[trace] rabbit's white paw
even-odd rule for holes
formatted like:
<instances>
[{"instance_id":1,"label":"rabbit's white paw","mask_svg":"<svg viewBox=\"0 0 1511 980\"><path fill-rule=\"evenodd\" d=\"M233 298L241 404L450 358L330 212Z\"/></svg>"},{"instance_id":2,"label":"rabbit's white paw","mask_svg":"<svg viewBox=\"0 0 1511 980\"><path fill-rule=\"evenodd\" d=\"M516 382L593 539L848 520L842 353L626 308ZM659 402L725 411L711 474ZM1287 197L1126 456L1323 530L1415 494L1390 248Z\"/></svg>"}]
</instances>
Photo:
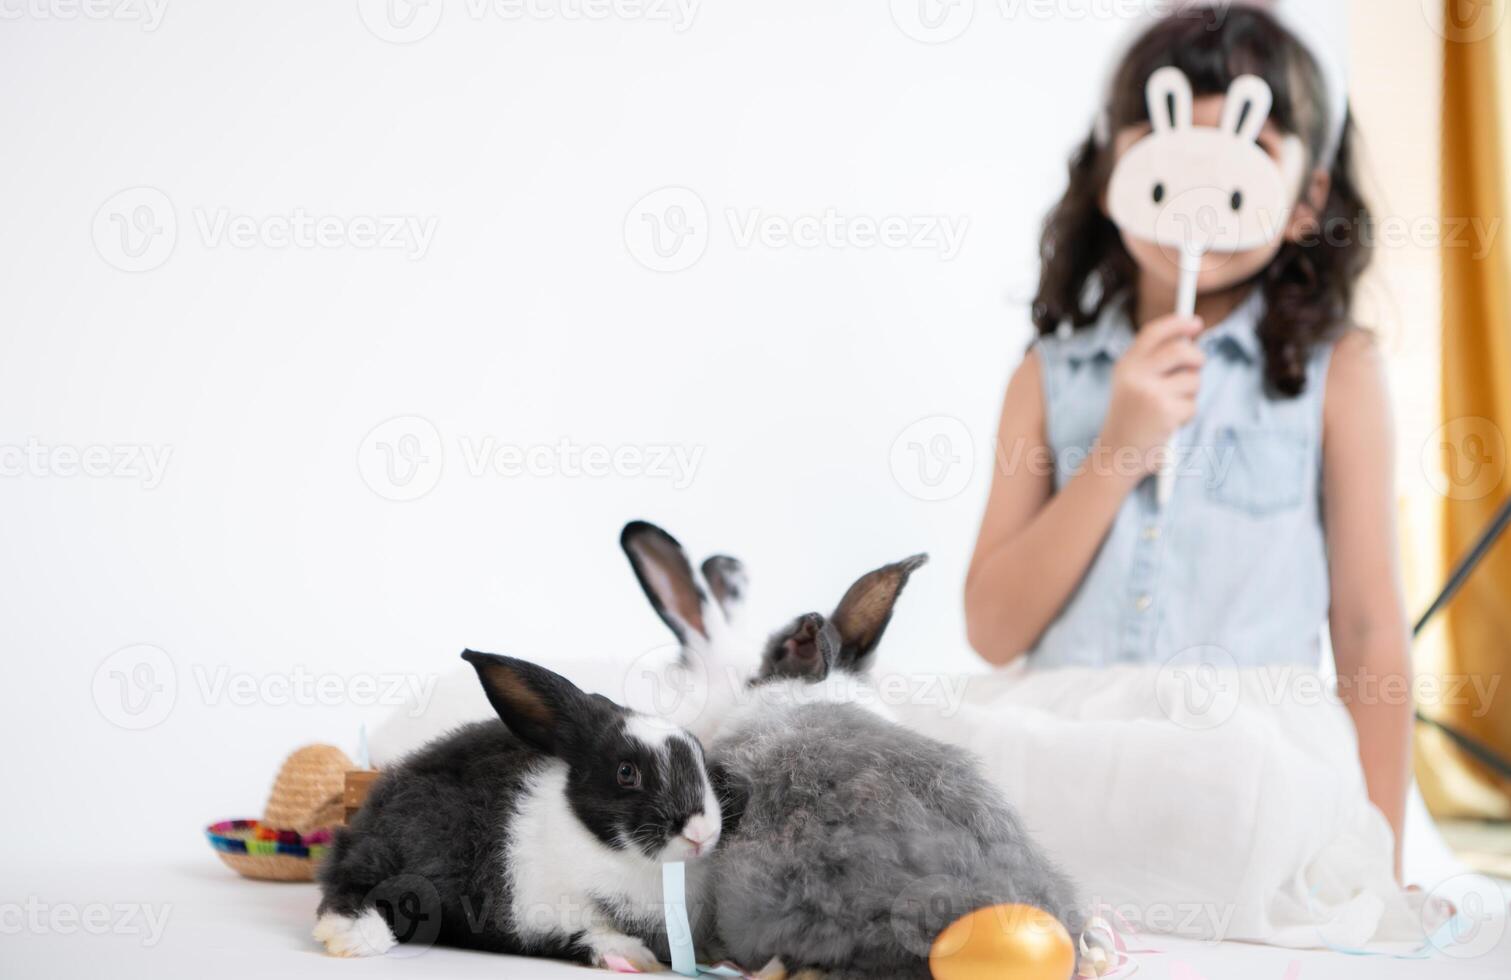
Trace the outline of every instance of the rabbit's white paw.
<instances>
[{"instance_id":1,"label":"rabbit's white paw","mask_svg":"<svg viewBox=\"0 0 1511 980\"><path fill-rule=\"evenodd\" d=\"M623 973L643 973L660 972L666 969L654 953L641 942L629 936L612 932L601 932L588 935L585 941L592 950L595 966Z\"/></svg>"},{"instance_id":2,"label":"rabbit's white paw","mask_svg":"<svg viewBox=\"0 0 1511 980\"><path fill-rule=\"evenodd\" d=\"M331 955L346 957L360 957L383 955L396 945L396 941L387 923L376 909L369 908L356 917L327 913L319 918L313 932L314 938L322 943Z\"/></svg>"}]
</instances>

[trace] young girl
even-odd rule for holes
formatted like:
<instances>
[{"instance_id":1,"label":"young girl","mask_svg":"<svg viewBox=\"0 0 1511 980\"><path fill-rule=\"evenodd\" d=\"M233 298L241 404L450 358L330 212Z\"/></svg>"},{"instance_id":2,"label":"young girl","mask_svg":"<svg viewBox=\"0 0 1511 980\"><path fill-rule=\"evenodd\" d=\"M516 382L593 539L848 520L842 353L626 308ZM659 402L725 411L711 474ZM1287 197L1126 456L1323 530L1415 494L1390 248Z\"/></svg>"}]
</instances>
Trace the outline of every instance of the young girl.
<instances>
[{"instance_id":1,"label":"young girl","mask_svg":"<svg viewBox=\"0 0 1511 980\"><path fill-rule=\"evenodd\" d=\"M970 641L985 660L999 666L1026 655L1031 667L1208 661L1218 665L1319 665L1324 620L1330 629L1340 689L1355 723L1370 797L1396 831L1398 865L1409 756L1408 637L1397 570L1391 422L1381 359L1369 336L1349 320L1355 285L1370 256L1360 237L1370 219L1355 182L1351 125L1331 118L1328 84L1305 45L1265 12L1233 6L1220 18L1184 13L1157 22L1133 45L1115 74L1103 122L1072 159L1068 189L1045 223L1040 284L1032 315L1040 336L1009 383L1000 423L999 463L966 585ZM1281 241L1255 251L1209 256L1200 275L1196 316L1174 317L1179 266L1176 253L1120 234L1105 212L1107 181L1118 156L1150 130L1144 83L1167 64L1181 69L1193 85L1195 126L1217 126L1229 83L1247 73L1267 80L1276 99L1259 144L1277 160L1288 135L1303 139L1311 161ZM1161 507L1152 476L1177 430L1182 431L1173 496Z\"/></svg>"}]
</instances>

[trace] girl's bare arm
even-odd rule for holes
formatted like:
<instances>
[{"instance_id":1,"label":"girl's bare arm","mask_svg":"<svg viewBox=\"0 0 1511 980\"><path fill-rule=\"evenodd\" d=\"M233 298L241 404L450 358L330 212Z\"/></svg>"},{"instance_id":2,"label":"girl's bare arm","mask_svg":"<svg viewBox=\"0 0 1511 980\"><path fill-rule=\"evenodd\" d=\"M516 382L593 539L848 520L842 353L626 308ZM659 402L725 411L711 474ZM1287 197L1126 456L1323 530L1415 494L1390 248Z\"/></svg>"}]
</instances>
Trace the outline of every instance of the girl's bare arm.
<instances>
[{"instance_id":1,"label":"girl's bare arm","mask_svg":"<svg viewBox=\"0 0 1511 980\"><path fill-rule=\"evenodd\" d=\"M980 656L991 664L1003 666L1029 650L1068 600L1094 558L1127 495L1147 473L1151 453L1193 414L1202 356L1192 339L1202 328L1199 319L1168 317L1148 323L1116 367L1111 402L1099 447L1131 449L1135 465L1112 465L1111 454L1094 450L1086 465L1055 494L1053 487L1053 467L1045 432L1045 412L1038 351L1030 352L1009 383L1000 422L992 487L967 579L965 600L968 638Z\"/></svg>"},{"instance_id":2,"label":"girl's bare arm","mask_svg":"<svg viewBox=\"0 0 1511 980\"><path fill-rule=\"evenodd\" d=\"M1409 779L1412 712L1408 630L1399 576L1394 481L1394 434L1382 360L1369 335L1354 331L1336 345L1328 376L1323 429L1323 499L1329 558L1331 599L1330 628L1341 693L1358 731L1360 756L1370 799L1386 817L1396 835L1396 868L1400 872L1401 834Z\"/></svg>"}]
</instances>

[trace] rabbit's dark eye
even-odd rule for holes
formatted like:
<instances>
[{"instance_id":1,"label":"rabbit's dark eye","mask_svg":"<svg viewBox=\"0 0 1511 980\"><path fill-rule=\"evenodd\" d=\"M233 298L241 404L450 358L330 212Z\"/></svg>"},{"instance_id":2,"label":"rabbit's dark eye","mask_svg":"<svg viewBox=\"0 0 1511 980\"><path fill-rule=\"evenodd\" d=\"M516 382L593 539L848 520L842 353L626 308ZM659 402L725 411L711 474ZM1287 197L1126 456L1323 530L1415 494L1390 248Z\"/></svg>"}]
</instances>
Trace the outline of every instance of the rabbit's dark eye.
<instances>
[{"instance_id":1,"label":"rabbit's dark eye","mask_svg":"<svg viewBox=\"0 0 1511 980\"><path fill-rule=\"evenodd\" d=\"M619 787L627 789L638 789L641 784L641 773L637 766L630 762L626 761L619 764L616 776Z\"/></svg>"},{"instance_id":2,"label":"rabbit's dark eye","mask_svg":"<svg viewBox=\"0 0 1511 980\"><path fill-rule=\"evenodd\" d=\"M1165 196L1166 191L1163 183L1157 183L1153 186L1152 197L1153 201L1157 204L1162 202Z\"/></svg>"},{"instance_id":3,"label":"rabbit's dark eye","mask_svg":"<svg viewBox=\"0 0 1511 980\"><path fill-rule=\"evenodd\" d=\"M1241 190L1235 190L1232 195L1230 203L1233 211L1237 211L1241 210L1243 202L1243 194Z\"/></svg>"}]
</instances>

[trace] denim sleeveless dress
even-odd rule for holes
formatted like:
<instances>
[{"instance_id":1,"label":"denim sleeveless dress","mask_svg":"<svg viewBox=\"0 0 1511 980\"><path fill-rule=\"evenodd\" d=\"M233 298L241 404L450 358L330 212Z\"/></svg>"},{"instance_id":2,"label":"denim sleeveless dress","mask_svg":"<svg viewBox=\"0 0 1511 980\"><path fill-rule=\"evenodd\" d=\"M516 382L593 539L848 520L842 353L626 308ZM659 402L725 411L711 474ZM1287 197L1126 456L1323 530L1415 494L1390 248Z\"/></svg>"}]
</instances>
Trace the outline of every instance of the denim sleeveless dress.
<instances>
[{"instance_id":1,"label":"denim sleeveless dress","mask_svg":"<svg viewBox=\"0 0 1511 980\"><path fill-rule=\"evenodd\" d=\"M1155 479L1147 478L1129 495L1080 585L1028 657L1030 667L1095 666L1121 663L1210 662L1220 665L1318 664L1330 595L1320 496L1322 411L1331 344L1318 344L1309 364L1305 391L1297 398L1271 398L1264 389L1262 353L1255 330L1265 307L1257 290L1224 321L1205 330L1198 340L1205 353L1196 419L1177 437L1177 474L1171 499L1162 509L1156 501ZM1090 327L1039 338L1048 438L1053 453L1057 491L1083 466L1118 464L1088 454L1104 423L1115 360L1132 344L1133 332L1121 304L1115 303Z\"/></svg>"}]
</instances>

